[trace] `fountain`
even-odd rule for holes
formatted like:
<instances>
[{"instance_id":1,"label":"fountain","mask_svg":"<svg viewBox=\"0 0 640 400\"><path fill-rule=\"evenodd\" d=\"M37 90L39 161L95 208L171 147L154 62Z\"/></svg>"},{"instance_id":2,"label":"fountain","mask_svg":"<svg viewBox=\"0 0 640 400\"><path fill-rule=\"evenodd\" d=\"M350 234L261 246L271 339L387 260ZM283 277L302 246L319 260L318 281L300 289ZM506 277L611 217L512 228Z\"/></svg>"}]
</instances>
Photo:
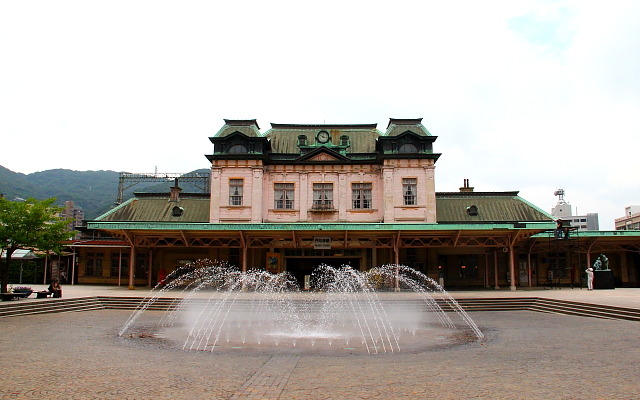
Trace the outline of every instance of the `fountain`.
<instances>
[{"instance_id":1,"label":"fountain","mask_svg":"<svg viewBox=\"0 0 640 400\"><path fill-rule=\"evenodd\" d=\"M293 277L286 273L272 274L263 270L253 270L243 273L225 263L199 260L175 271L162 284L153 289L132 314L119 332L119 336L160 338L186 350L212 351L307 352L319 354L340 352L370 354L422 351L436 343L449 344L465 336L466 341L479 339L484 336L474 322L452 297L433 280L421 273L405 266L389 265L373 268L365 272L355 270L348 266L337 268L321 264L312 275L313 293L300 292ZM155 302L179 291L161 318L142 328L134 328L141 317ZM398 292L381 293L391 288L403 290Z\"/></svg>"}]
</instances>

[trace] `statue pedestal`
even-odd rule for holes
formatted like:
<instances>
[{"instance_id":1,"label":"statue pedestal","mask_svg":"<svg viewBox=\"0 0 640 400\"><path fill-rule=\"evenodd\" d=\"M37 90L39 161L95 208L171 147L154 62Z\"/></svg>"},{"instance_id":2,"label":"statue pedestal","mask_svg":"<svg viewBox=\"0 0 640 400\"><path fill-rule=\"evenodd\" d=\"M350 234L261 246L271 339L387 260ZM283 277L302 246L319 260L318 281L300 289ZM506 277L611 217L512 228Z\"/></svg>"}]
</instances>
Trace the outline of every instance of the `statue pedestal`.
<instances>
[{"instance_id":1,"label":"statue pedestal","mask_svg":"<svg viewBox=\"0 0 640 400\"><path fill-rule=\"evenodd\" d=\"M595 270L594 273L594 289L615 289L615 283L613 274L613 270Z\"/></svg>"}]
</instances>

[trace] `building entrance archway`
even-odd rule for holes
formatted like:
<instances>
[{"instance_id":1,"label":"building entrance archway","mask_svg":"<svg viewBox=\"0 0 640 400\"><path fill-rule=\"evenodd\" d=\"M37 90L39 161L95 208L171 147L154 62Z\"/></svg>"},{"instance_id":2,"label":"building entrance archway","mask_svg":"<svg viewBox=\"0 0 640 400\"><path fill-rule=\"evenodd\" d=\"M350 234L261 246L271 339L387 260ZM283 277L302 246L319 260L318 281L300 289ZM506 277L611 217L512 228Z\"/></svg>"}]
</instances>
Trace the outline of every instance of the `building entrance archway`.
<instances>
[{"instance_id":1,"label":"building entrance archway","mask_svg":"<svg viewBox=\"0 0 640 400\"><path fill-rule=\"evenodd\" d=\"M360 270L360 258L348 257L325 257L321 258L313 257L286 257L286 271L294 276L300 288L304 288L304 283L305 275L311 275L313 272L319 265L324 264L334 267L340 267L344 265L348 265L357 270Z\"/></svg>"}]
</instances>

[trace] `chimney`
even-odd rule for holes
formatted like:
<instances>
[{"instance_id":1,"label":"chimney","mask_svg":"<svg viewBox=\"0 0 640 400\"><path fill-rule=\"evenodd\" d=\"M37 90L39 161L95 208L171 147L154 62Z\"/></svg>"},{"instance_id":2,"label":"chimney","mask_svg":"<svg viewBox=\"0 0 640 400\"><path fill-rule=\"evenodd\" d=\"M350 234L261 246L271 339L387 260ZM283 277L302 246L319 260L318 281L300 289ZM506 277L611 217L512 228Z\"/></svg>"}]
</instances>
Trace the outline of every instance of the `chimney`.
<instances>
[{"instance_id":1,"label":"chimney","mask_svg":"<svg viewBox=\"0 0 640 400\"><path fill-rule=\"evenodd\" d=\"M179 200L179 193L180 193L182 189L178 186L178 178L175 178L174 182L174 186L172 187L171 188L169 201L172 202L178 202Z\"/></svg>"},{"instance_id":2,"label":"chimney","mask_svg":"<svg viewBox=\"0 0 640 400\"><path fill-rule=\"evenodd\" d=\"M470 187L469 184L469 179L464 179L464 182L463 187L461 187L459 188L460 192L465 193L469 193L474 191L474 187Z\"/></svg>"}]
</instances>

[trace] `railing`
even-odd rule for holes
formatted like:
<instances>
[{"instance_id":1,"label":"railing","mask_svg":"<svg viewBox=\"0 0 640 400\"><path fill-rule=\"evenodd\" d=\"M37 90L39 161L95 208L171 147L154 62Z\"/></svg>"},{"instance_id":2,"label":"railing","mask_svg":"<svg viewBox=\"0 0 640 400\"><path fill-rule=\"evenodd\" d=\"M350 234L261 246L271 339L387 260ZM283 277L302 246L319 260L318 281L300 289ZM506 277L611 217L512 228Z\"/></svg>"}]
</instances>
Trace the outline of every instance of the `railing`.
<instances>
[{"instance_id":1,"label":"railing","mask_svg":"<svg viewBox=\"0 0 640 400\"><path fill-rule=\"evenodd\" d=\"M331 202L321 202L323 203L317 202L319 203L314 202L311 209L313 211L330 211L334 209L333 207L333 203Z\"/></svg>"},{"instance_id":2,"label":"railing","mask_svg":"<svg viewBox=\"0 0 640 400\"><path fill-rule=\"evenodd\" d=\"M635 214L631 214L631 215L618 218L615 219L614 222L618 222L626 220L630 220L636 217L640 217L640 213L633 213Z\"/></svg>"}]
</instances>

